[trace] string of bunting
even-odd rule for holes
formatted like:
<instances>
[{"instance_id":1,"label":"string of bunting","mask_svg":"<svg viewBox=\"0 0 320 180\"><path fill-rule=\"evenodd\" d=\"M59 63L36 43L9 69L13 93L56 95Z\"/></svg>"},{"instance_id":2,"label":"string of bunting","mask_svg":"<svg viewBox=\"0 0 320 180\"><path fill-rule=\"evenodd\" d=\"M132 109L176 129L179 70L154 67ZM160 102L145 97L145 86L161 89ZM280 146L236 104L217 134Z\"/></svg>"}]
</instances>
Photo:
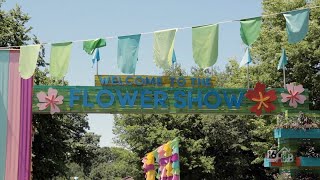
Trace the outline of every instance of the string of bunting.
<instances>
[{"instance_id":1,"label":"string of bunting","mask_svg":"<svg viewBox=\"0 0 320 180\"><path fill-rule=\"evenodd\" d=\"M138 58L139 47L141 35L149 34L153 34L154 38L153 49L153 54L154 62L159 68L168 69L176 62L176 56L174 48L175 37L177 30L192 29L192 39L193 57L196 64L202 68L207 68L212 66L216 63L218 56L219 28L219 24L240 21L240 35L243 42L247 46L245 55L240 63L240 67L245 66L249 67L251 62L250 49L251 45L257 40L260 34L262 23L262 17L274 16L282 14L286 21L286 29L288 36L288 42L292 44L299 42L305 38L308 32L309 18L310 10L319 6L314 6L307 8L273 14L265 15L258 17L227 21L206 25L169 29L124 36L100 38L87 40L77 40L72 42L52 43L47 43L23 46L20 46L19 69L22 78L27 79L31 77L35 70L37 60L41 45L51 45L50 66L50 73L52 78L61 79L67 74L68 70L72 47L72 44L76 42L83 42L83 50L90 55L93 55L92 60L93 64L100 59L100 53L99 48L105 47L108 39L118 38L118 46L117 65L121 72L127 74L135 74L136 65ZM280 62L278 65L284 69L285 63ZM18 46L5 47L8 48L13 48Z\"/></svg>"}]
</instances>

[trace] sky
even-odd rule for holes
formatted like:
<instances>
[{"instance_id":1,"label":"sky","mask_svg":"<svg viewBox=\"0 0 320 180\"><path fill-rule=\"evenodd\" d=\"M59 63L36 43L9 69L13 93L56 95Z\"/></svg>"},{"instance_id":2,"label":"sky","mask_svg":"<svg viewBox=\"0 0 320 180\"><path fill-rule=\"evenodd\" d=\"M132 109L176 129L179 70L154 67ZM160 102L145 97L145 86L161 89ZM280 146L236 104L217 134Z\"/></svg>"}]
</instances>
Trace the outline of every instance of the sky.
<instances>
[{"instance_id":1,"label":"sky","mask_svg":"<svg viewBox=\"0 0 320 180\"><path fill-rule=\"evenodd\" d=\"M197 26L207 24L213 24L229 20L235 20L252 17L260 16L262 12L261 5L261 0L183 0L161 0L156 1L150 0L108 0L80 0L76 1L60 0L49 1L39 0L8 0L3 4L3 8L7 10L12 8L17 4L22 7L22 11L28 14L31 18L27 25L33 27L32 34L35 34L41 42L45 43L73 41L136 34L166 29ZM221 24L219 28L219 54L217 63L213 66L222 70L225 66L229 58L236 57L239 62L244 54L245 47L242 43L240 36L240 27L239 22ZM82 42L75 42L73 45L69 69L68 73L65 79L68 80L70 85L94 86L94 76L96 73L96 67L92 68L92 64L91 57L82 50ZM155 66L153 62L153 34L141 35L139 51L139 59L136 69L136 74L149 75L161 75L162 70ZM177 60L188 73L192 66L196 66L192 56L192 48L191 29L177 30L175 42L175 49ZM89 119L90 131L95 133L101 135L100 146L114 146L112 139L114 136L112 132L113 124L113 115L107 114L89 114ZM100 49L100 55L102 60L99 63L99 74L109 75L122 74L117 67L117 38L112 39L108 39L106 47ZM45 59L49 63L50 46L45 46L47 55Z\"/></svg>"}]
</instances>

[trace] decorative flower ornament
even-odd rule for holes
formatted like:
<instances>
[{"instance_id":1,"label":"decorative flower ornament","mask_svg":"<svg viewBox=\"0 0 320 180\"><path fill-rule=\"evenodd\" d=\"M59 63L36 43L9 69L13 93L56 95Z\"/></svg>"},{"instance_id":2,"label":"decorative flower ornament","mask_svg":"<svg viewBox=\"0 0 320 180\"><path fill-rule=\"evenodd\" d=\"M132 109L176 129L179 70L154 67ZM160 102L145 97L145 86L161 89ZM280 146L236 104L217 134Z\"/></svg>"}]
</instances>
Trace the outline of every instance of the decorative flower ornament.
<instances>
[{"instance_id":1,"label":"decorative flower ornament","mask_svg":"<svg viewBox=\"0 0 320 180\"><path fill-rule=\"evenodd\" d=\"M289 93L290 94L282 93L281 92L282 100L280 101L285 102L289 101L289 106L296 108L297 108L298 103L300 104L304 104L305 99L306 101L306 96L300 94L304 91L304 89L302 85L295 86L294 83L289 83L291 84L286 84L286 87Z\"/></svg>"},{"instance_id":2,"label":"decorative flower ornament","mask_svg":"<svg viewBox=\"0 0 320 180\"><path fill-rule=\"evenodd\" d=\"M266 110L265 111L270 113L270 112L275 110L277 108L271 103L277 99L277 98L275 90L272 90L266 91L266 85L259 82L258 82L255 87L254 90L248 90L246 94L245 95L247 98L255 102L257 104L250 108L250 111L254 113L259 116L262 114L262 109Z\"/></svg>"},{"instance_id":3,"label":"decorative flower ornament","mask_svg":"<svg viewBox=\"0 0 320 180\"><path fill-rule=\"evenodd\" d=\"M60 110L58 106L57 105L63 104L63 101L64 97L60 95L61 96L56 96L58 95L58 91L56 89L50 88L48 90L48 95L44 92L40 91L42 92L37 93L37 97L39 101L40 102L36 105L39 107L39 110L44 110L48 108L50 105L50 114L52 114L60 112Z\"/></svg>"}]
</instances>

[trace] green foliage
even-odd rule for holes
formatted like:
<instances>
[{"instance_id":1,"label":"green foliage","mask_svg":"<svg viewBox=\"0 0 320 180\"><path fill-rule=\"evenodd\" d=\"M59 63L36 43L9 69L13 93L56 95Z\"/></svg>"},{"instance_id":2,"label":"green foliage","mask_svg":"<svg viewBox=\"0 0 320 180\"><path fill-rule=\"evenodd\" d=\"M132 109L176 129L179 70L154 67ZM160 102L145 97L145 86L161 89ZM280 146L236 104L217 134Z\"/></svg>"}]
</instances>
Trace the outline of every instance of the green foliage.
<instances>
[{"instance_id":1,"label":"green foliage","mask_svg":"<svg viewBox=\"0 0 320 180\"><path fill-rule=\"evenodd\" d=\"M131 166L137 161L139 161L139 158L133 153L125 149L116 147L103 147L105 148L100 148L96 153L95 164L94 162L94 167L91 172L89 177L93 180L98 180L102 179L107 180L120 180L125 177L131 176L132 177L136 177L139 173L135 166Z\"/></svg>"},{"instance_id":2,"label":"green foliage","mask_svg":"<svg viewBox=\"0 0 320 180\"><path fill-rule=\"evenodd\" d=\"M27 41L31 40L31 38L29 34L32 28L27 26L26 25L30 18L27 14L23 13L20 6L16 6L15 8L8 11L0 10L0 45L1 47L12 46L18 46L26 44ZM0 8L2 3L1 1Z\"/></svg>"},{"instance_id":3,"label":"green foliage","mask_svg":"<svg viewBox=\"0 0 320 180\"><path fill-rule=\"evenodd\" d=\"M185 115L160 115L154 114L152 115L119 115L115 116L115 124L114 133L118 135L118 142L131 148L133 152L136 152L139 157L143 157L146 153L152 151L160 145L176 137L180 137L181 173L181 179L199 179L200 177L204 179L238 179L267 178L261 164L252 164L258 154L251 150L256 148L257 144L252 144L257 138L261 138L261 132L256 132L256 120L251 117L199 115L195 114ZM272 137L271 131L264 130L268 133L263 135L269 138ZM141 162L137 161L137 168L141 166Z\"/></svg>"}]
</instances>

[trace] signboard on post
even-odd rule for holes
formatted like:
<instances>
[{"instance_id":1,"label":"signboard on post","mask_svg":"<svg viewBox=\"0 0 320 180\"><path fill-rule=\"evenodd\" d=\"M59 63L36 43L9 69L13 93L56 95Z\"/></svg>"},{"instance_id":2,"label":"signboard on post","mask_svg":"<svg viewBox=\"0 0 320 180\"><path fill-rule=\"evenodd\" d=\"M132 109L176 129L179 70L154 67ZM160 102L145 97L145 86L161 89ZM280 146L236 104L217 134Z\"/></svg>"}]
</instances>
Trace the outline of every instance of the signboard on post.
<instances>
[{"instance_id":1,"label":"signboard on post","mask_svg":"<svg viewBox=\"0 0 320 180\"><path fill-rule=\"evenodd\" d=\"M206 78L155 76L96 76L96 86L34 86L33 93L33 113L112 113L141 113L145 114L156 113L204 113L227 114L253 114L253 111L260 111L264 114L275 114L286 111L294 113L298 113L309 108L307 103L301 105L297 108L291 108L289 104L281 102L281 93L287 91L284 89L276 89L265 92L265 97L256 98L249 96L249 91L252 94L254 90L248 90L244 88L231 89L225 88L215 88L215 79L210 78ZM267 96L273 91L275 98ZM267 110L272 107L272 111Z\"/></svg>"}]
</instances>

